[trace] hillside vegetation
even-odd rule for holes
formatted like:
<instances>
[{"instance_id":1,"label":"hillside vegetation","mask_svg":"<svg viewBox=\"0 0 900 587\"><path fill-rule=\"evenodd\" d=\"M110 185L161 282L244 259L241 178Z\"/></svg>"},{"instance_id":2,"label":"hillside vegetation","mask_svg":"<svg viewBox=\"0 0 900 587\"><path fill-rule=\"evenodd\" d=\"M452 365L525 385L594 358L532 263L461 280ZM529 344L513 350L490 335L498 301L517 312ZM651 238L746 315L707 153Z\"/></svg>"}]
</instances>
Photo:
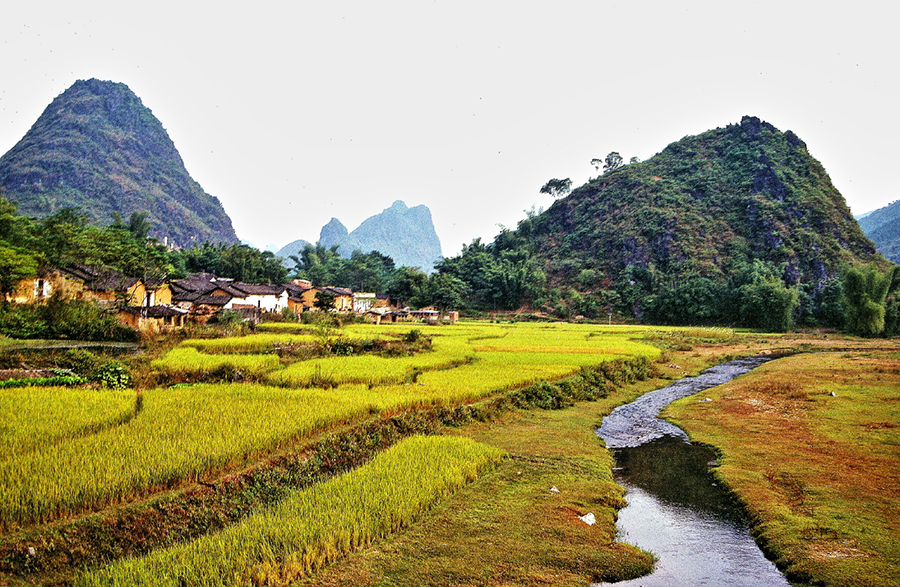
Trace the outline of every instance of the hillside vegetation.
<instances>
[{"instance_id":1,"label":"hillside vegetation","mask_svg":"<svg viewBox=\"0 0 900 587\"><path fill-rule=\"evenodd\" d=\"M872 212L859 220L860 226L865 233L875 244L879 252L895 263L900 263L900 199L886 206Z\"/></svg>"},{"instance_id":2,"label":"hillside vegetation","mask_svg":"<svg viewBox=\"0 0 900 587\"><path fill-rule=\"evenodd\" d=\"M217 198L208 194L190 177L176 148L160 122L125 84L90 79L78 81L54 100L20 141L0 159L0 187L7 198L18 203L20 214L43 217L67 208L79 208L92 222L106 224L136 212L147 212L152 234L162 240L166 237L182 246L208 241L238 243L230 220Z\"/></svg>"},{"instance_id":3,"label":"hillside vegetation","mask_svg":"<svg viewBox=\"0 0 900 587\"><path fill-rule=\"evenodd\" d=\"M849 268L871 263L874 271L886 272L890 266L863 233L821 164L810 155L805 144L792 131L783 132L755 117L744 117L741 122L678 140L647 161L623 165L614 158L602 174L567 194L570 181L553 179L541 190L562 197L543 213L532 213L514 230L504 230L490 245L475 241L457 257L444 260L439 270L465 281L472 302L484 309L517 309L523 304L564 316L579 314L596 318L610 312L658 323L723 323L778 330L798 324L843 326L846 308L842 276Z\"/></svg>"}]
</instances>

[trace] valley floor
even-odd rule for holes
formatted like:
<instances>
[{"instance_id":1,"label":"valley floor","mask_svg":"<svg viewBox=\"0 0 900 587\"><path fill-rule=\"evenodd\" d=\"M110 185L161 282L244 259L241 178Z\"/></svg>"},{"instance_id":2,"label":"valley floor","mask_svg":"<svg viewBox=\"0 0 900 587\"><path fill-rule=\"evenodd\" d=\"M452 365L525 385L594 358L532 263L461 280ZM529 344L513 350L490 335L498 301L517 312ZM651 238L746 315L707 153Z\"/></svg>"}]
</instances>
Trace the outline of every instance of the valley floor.
<instances>
[{"instance_id":1,"label":"valley floor","mask_svg":"<svg viewBox=\"0 0 900 587\"><path fill-rule=\"evenodd\" d=\"M640 394L732 357L789 350L828 351L785 357L705 395L711 402L682 401L669 412L692 436L722 452L721 478L744 500L755 517L758 540L795 581L813 585L891 585L900 576L897 475L900 465L900 346L897 342L826 338L819 334L763 335L703 329L620 329L602 346L589 327L539 331L537 327L470 325L458 344L452 336L437 337L449 354L444 362L421 355L435 365L423 371L398 371L405 387L389 381L394 371L379 371L380 383L360 384L358 378L315 396L348 414L297 440L260 439L272 450L253 449L245 458L227 457L210 472L147 490L142 489L89 515L68 514L47 523L13 523L0 538L0 585L67 584L85 567L216 533L255 512L285 500L298 488L319 486L335 473L367 462L371 455L413 433L466 437L505 453L501 462L420 512L371 543L354 534L346 545L326 548L323 561L303 571L220 577L221 584L370 585L578 585L640 576L652 567L652 556L615 540L615 512L624 505L623 491L611 478L611 457L594 432L605 414ZM648 343L656 346L652 378L608 387L606 396L558 409L517 408L497 400L511 392L456 397L473 408L453 408L442 402L410 410L397 402L438 384L440 374L473 371L480 363L468 353L482 353L481 368L530 352L536 373L550 377L567 361L575 371L592 356L613 358L646 352ZM216 339L175 350L200 348L203 361L251 361L257 380L315 383L322 369L302 375L298 363L265 366L271 355L239 354L251 344L257 354L272 346L252 338L233 340L235 356L206 350ZM216 392L208 398L232 407L233 397L208 384L152 392L197 408L196 394ZM244 402L266 401L289 406L298 401L291 389L252 387ZM361 375L382 364L369 358L358 360ZM284 426L306 412L290 407ZM247 424L236 418L228 423L238 435ZM597 522L589 527L579 517L592 512ZM378 395L378 390L395 390L396 396ZM525 369L514 361L506 371ZM414 357L387 366L418 362Z\"/></svg>"}]
</instances>

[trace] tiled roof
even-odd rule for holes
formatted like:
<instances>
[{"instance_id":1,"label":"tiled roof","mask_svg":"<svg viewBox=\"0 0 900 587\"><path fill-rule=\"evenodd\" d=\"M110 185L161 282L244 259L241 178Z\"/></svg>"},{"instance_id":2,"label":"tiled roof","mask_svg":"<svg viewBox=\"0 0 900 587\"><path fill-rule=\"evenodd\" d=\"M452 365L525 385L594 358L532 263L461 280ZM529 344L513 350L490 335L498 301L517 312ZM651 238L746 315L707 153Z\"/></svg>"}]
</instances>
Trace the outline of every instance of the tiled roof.
<instances>
[{"instance_id":1,"label":"tiled roof","mask_svg":"<svg viewBox=\"0 0 900 587\"><path fill-rule=\"evenodd\" d=\"M190 277L185 279L173 280L169 283L173 289L173 293L179 290L183 291L198 292L206 293L212 291L221 284L207 280Z\"/></svg>"},{"instance_id":2,"label":"tiled roof","mask_svg":"<svg viewBox=\"0 0 900 587\"><path fill-rule=\"evenodd\" d=\"M173 291L172 300L174 302L193 302L205 294L193 291Z\"/></svg>"},{"instance_id":3,"label":"tiled roof","mask_svg":"<svg viewBox=\"0 0 900 587\"><path fill-rule=\"evenodd\" d=\"M60 269L61 272L71 277L81 280L89 290L96 291L126 291L141 281L135 277L129 277L113 269L107 267L83 265L78 264L69 266Z\"/></svg>"},{"instance_id":4,"label":"tiled roof","mask_svg":"<svg viewBox=\"0 0 900 587\"><path fill-rule=\"evenodd\" d=\"M194 304L200 305L223 306L233 299L232 296L224 295L203 295L194 300Z\"/></svg>"},{"instance_id":5,"label":"tiled roof","mask_svg":"<svg viewBox=\"0 0 900 587\"><path fill-rule=\"evenodd\" d=\"M288 288L283 285L257 284L251 284L240 282L232 282L231 287L243 292L248 295L274 295L278 296Z\"/></svg>"}]
</instances>

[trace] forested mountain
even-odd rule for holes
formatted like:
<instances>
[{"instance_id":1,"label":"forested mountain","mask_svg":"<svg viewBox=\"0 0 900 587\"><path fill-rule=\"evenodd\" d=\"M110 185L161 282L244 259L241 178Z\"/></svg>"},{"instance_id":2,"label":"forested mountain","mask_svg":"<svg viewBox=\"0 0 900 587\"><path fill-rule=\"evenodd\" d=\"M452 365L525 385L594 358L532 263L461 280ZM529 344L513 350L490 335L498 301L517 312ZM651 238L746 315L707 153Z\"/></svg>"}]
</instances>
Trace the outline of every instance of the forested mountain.
<instances>
[{"instance_id":1,"label":"forested mountain","mask_svg":"<svg viewBox=\"0 0 900 587\"><path fill-rule=\"evenodd\" d=\"M332 218L330 222L322 228L318 243L327 249L336 246L343 257L349 258L353 251L358 250L364 253L377 251L392 258L398 267L403 266L418 268L426 272L432 271L435 263L442 257L440 241L434 228L430 211L426 206L421 205L410 208L403 202L398 200L382 212L367 219L355 230L348 232L346 227L336 218ZM292 244L279 251L279 256L289 248Z\"/></svg>"},{"instance_id":2,"label":"forested mountain","mask_svg":"<svg viewBox=\"0 0 900 587\"><path fill-rule=\"evenodd\" d=\"M900 263L900 199L886 206L859 218L859 224L864 232L875 244L879 252L895 263Z\"/></svg>"},{"instance_id":3,"label":"forested mountain","mask_svg":"<svg viewBox=\"0 0 900 587\"><path fill-rule=\"evenodd\" d=\"M132 91L124 84L92 79L78 81L54 100L20 141L0 159L0 191L18 206L19 213L39 217L46 216L66 207L77 207L94 223L110 224L116 216L127 218L134 212L146 212L152 235L162 240L165 236L182 247L205 241L238 243L230 219L216 198L208 194L190 177L176 148L160 122Z\"/></svg>"},{"instance_id":4,"label":"forested mountain","mask_svg":"<svg viewBox=\"0 0 900 587\"><path fill-rule=\"evenodd\" d=\"M609 154L602 174L568 194L569 180L550 180L542 190L561 197L546 211L523 220L516 230L503 231L491 245L475 241L458 257L444 260L439 269L464 281L482 308L514 309L524 303L560 314L595 316L611 311L656 322L685 323L726 323L781 329L795 322L834 325L843 320L841 274L844 269L872 261L883 271L889 267L864 234L820 163L810 155L804 142L791 131L783 132L755 117L744 117L741 122L676 141L647 161L624 164L618 153Z\"/></svg>"}]
</instances>

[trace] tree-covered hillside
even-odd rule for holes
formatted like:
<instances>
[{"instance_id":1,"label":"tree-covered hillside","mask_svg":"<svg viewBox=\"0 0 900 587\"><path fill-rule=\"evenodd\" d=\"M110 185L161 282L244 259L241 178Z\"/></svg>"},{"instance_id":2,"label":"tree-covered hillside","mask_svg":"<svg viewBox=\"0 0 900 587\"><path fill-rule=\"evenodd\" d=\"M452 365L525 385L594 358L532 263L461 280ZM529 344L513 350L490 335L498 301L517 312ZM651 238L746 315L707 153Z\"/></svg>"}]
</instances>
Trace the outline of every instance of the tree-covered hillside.
<instances>
[{"instance_id":1,"label":"tree-covered hillside","mask_svg":"<svg viewBox=\"0 0 900 587\"><path fill-rule=\"evenodd\" d=\"M514 309L523 304L561 314L581 314L595 317L610 311L654 322L683 323L725 323L781 330L795 323L840 325L845 319L842 275L849 267L871 262L882 272L890 267L863 233L820 163L810 155L804 143L792 131L783 132L755 117L744 117L741 122L676 141L648 161L625 164L617 153L591 163L604 165L604 173L568 194L569 180L550 180L541 190L560 198L546 212L530 215L513 231L503 231L492 244L473 243L458 257L444 260L440 270L463 280L483 308Z\"/></svg>"},{"instance_id":2,"label":"tree-covered hillside","mask_svg":"<svg viewBox=\"0 0 900 587\"><path fill-rule=\"evenodd\" d=\"M165 237L183 247L209 240L227 243L238 243L230 219L216 198L208 194L190 177L176 148L160 122L132 91L124 84L92 79L78 81L50 104L24 137L0 159L0 188L6 197L18 204L19 212L25 215L43 217L65 208L78 208L94 223L107 224L114 221L114 214L127 219L133 212L146 212L152 235L161 240Z\"/></svg>"},{"instance_id":3,"label":"tree-covered hillside","mask_svg":"<svg viewBox=\"0 0 900 587\"><path fill-rule=\"evenodd\" d=\"M886 206L872 212L859 220L859 224L864 232L875 244L879 252L895 263L900 263L900 199Z\"/></svg>"}]
</instances>

